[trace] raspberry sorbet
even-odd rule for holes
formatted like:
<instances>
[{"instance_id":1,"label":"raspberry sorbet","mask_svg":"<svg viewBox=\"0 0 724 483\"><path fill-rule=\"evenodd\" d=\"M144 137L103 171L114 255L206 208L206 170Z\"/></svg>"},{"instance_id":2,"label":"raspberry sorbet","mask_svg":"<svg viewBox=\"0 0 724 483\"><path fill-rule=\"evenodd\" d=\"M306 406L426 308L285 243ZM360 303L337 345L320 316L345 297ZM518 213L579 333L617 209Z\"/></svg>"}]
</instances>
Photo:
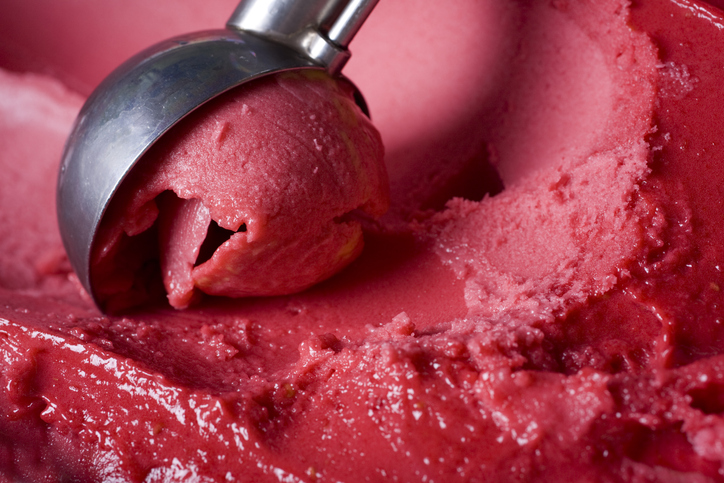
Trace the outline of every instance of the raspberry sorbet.
<instances>
[{"instance_id":1,"label":"raspberry sorbet","mask_svg":"<svg viewBox=\"0 0 724 483\"><path fill-rule=\"evenodd\" d=\"M222 25L235 6L232 0L161 2L79 0L72 2L6 0L0 8L0 354L0 481L204 482L233 481L557 481L724 482L724 262L724 14L720 0L457 0L453 2L381 1L351 46L354 56L344 72L366 95L375 129L356 107L346 83L307 72L261 80L259 89L273 89L265 101L224 97L208 107L219 111L207 118L191 118L147 155L156 159L127 186L103 225L113 263L98 258L98 279L111 306L126 307L140 295L134 283L155 277L168 297L111 315L100 313L80 287L63 251L55 219L55 184L62 146L85 96L110 70L134 52L168 36ZM309 153L294 181L282 182L256 147ZM247 115L254 134L298 115L286 128L294 143L236 133L228 126ZM243 185L226 178L221 152L232 144L234 153L250 151ZM124 262L123 246L146 243L145 230L154 236L147 260ZM218 185L190 182L200 165ZM318 191L303 182L312 172L325 178ZM203 244L207 232L219 237L208 251ZM151 260L156 274L135 270ZM239 277L228 283L227 268Z\"/></svg>"}]
</instances>

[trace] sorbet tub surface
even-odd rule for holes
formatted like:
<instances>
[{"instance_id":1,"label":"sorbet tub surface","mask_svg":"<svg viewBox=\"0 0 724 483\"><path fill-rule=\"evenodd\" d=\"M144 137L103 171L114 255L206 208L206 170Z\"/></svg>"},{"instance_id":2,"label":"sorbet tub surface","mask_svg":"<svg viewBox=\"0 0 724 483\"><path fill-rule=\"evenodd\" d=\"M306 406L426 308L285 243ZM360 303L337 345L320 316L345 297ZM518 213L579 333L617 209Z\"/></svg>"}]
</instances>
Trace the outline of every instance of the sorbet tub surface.
<instances>
[{"instance_id":1,"label":"sorbet tub surface","mask_svg":"<svg viewBox=\"0 0 724 483\"><path fill-rule=\"evenodd\" d=\"M7 72L0 74L0 164L2 168L0 262L0 468L6 481L720 481L724 479L724 340L723 209L721 75L724 14L711 5L692 1L590 2L461 2L453 8L418 8L403 0L381 2L358 38L348 73L364 91L385 145L390 184L390 212L376 224L366 224L364 253L339 274L296 295L235 299L209 296L190 309L146 308L120 316L102 316L81 293L64 258L54 220L53 189L61 145L83 100L47 77ZM402 37L415 33L421 46L443 45L455 37L461 62L452 56L447 76L423 77L428 59L413 47L394 58L370 55L390 45L390 25L402 26ZM404 76L406 91L394 82L387 71ZM60 79L74 78L56 66ZM416 22L399 21L412 11ZM79 68L76 79L93 76ZM433 23L444 30L425 34Z\"/></svg>"}]
</instances>

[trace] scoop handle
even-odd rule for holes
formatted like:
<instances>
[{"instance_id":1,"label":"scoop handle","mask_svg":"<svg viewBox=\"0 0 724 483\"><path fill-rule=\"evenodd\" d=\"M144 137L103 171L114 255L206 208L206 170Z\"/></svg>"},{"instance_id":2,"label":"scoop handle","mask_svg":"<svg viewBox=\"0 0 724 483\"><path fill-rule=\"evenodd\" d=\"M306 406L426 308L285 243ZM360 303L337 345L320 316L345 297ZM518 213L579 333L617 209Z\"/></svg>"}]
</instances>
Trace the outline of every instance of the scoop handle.
<instances>
[{"instance_id":1,"label":"scoop handle","mask_svg":"<svg viewBox=\"0 0 724 483\"><path fill-rule=\"evenodd\" d=\"M347 47L376 5L379 0L241 0L227 23L227 28L248 32L288 46L301 53L333 74L339 73L350 56Z\"/></svg>"},{"instance_id":2,"label":"scoop handle","mask_svg":"<svg viewBox=\"0 0 724 483\"><path fill-rule=\"evenodd\" d=\"M352 0L347 4L345 8L336 20L328 33L328 38L334 43L344 48L346 48L369 16L379 0Z\"/></svg>"}]
</instances>

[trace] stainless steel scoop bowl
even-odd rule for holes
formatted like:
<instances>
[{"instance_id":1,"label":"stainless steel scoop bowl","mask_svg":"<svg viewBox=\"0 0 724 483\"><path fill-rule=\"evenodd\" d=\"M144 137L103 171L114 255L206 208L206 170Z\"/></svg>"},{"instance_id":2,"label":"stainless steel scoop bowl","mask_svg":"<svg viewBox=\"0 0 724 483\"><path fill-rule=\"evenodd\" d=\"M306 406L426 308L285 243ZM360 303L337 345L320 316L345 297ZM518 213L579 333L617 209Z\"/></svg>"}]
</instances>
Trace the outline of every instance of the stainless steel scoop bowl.
<instances>
[{"instance_id":1,"label":"stainless steel scoop bowl","mask_svg":"<svg viewBox=\"0 0 724 483\"><path fill-rule=\"evenodd\" d=\"M242 0L227 23L226 29L198 32L170 39L144 50L121 65L95 89L81 110L66 144L61 163L57 191L57 212L61 236L71 263L85 289L97 301L91 284L90 261L100 222L120 184L151 145L187 114L214 97L255 78L277 72L295 69L323 69L334 75L338 74L350 56L347 46L379 0Z\"/></svg>"}]
</instances>

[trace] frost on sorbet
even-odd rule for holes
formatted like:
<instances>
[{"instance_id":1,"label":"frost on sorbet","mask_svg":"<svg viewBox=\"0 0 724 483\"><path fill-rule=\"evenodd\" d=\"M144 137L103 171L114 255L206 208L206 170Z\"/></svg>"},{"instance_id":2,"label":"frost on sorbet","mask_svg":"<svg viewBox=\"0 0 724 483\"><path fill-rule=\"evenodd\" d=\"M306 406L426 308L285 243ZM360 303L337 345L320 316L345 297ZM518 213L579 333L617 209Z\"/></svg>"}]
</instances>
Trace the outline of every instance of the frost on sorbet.
<instances>
[{"instance_id":1,"label":"frost on sorbet","mask_svg":"<svg viewBox=\"0 0 724 483\"><path fill-rule=\"evenodd\" d=\"M383 162L383 148L380 136L356 104L350 86L315 70L267 76L212 101L183 121L153 147L121 187L101 225L99 241L92 254L92 278L97 297L108 310L129 306L153 296L159 270L170 304L177 308L187 307L199 292L232 297L279 295L302 290L340 271L362 251L363 239L360 218L378 218L388 207L387 178Z\"/></svg>"}]
</instances>

